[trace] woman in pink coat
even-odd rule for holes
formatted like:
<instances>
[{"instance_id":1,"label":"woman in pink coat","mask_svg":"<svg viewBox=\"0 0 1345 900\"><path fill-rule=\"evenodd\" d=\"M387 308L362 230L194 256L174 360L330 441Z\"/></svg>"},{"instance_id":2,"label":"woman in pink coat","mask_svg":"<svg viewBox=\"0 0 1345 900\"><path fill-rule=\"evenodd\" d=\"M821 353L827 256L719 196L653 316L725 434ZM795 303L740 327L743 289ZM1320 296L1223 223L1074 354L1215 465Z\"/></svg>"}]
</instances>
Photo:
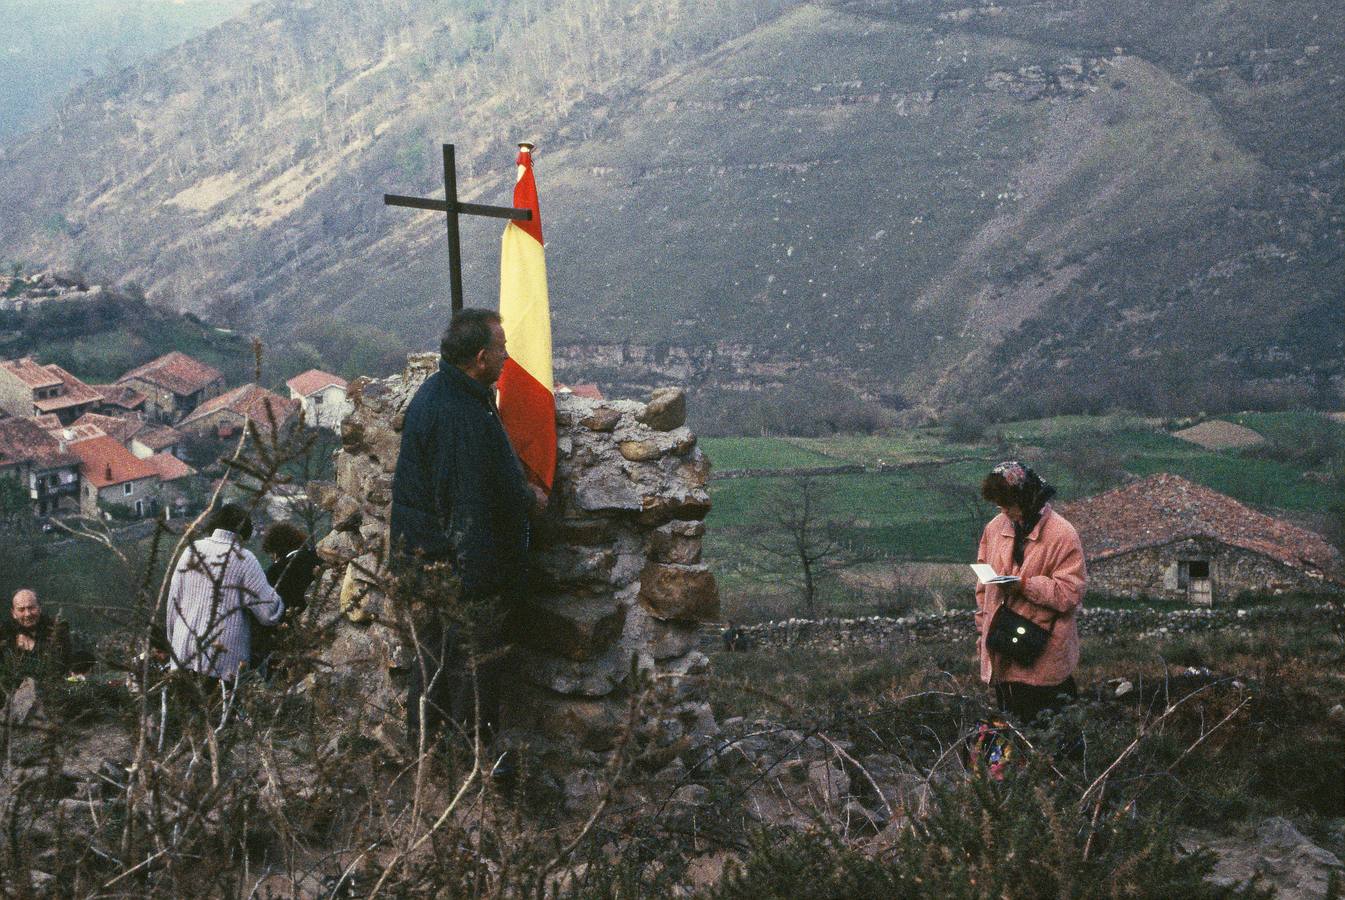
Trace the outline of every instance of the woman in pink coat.
<instances>
[{"instance_id":1,"label":"woman in pink coat","mask_svg":"<svg viewBox=\"0 0 1345 900\"><path fill-rule=\"evenodd\" d=\"M991 566L997 574L1018 576L1020 580L1009 584L978 584L976 620L982 681L994 685L998 707L1024 723L1078 696L1072 674L1079 661L1079 641L1076 623L1086 581L1083 550L1076 529L1048 504L1055 491L1030 468L1017 461L1006 461L995 467L982 483L981 496L999 507L1000 513L984 527L977 560ZM1050 632L1044 650L1030 665L1023 665L987 648L986 636L1001 604Z\"/></svg>"}]
</instances>

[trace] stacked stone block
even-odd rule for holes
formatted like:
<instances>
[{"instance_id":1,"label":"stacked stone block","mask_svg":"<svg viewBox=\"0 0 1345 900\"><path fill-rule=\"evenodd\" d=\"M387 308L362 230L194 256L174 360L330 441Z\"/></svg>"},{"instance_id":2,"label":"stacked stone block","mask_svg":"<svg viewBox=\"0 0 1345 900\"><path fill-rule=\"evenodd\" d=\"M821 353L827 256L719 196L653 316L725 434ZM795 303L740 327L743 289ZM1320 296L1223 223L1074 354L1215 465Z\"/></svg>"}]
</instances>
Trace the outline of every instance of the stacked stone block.
<instances>
[{"instance_id":1,"label":"stacked stone block","mask_svg":"<svg viewBox=\"0 0 1345 900\"><path fill-rule=\"evenodd\" d=\"M662 389L647 402L557 397L558 467L548 512L534 527L533 588L515 635L517 648L506 687L505 724L511 731L596 751L610 749L622 729L634 681L657 685L660 730L681 738L716 730L704 696L705 657L697 651L699 623L718 617L717 583L701 559L709 464L685 424L685 398L679 389ZM325 586L341 599L328 624L334 637L326 652L333 680L367 699L373 726L395 734L404 715L405 679L412 656L397 622L407 619L379 589L384 580L389 505L404 410L418 387L438 366L437 354L412 356L404 374L380 381L358 379L350 388L353 410L343 424L335 485L320 498L332 515L333 530L317 547L330 566Z\"/></svg>"}]
</instances>

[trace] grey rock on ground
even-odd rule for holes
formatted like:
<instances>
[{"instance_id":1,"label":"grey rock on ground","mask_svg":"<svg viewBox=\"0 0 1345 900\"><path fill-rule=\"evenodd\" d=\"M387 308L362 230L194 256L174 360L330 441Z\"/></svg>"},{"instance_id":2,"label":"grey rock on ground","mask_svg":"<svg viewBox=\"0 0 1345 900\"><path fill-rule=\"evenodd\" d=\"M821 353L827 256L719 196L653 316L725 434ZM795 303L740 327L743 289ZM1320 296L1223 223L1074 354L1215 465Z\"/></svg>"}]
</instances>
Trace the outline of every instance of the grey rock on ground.
<instances>
[{"instance_id":1,"label":"grey rock on ground","mask_svg":"<svg viewBox=\"0 0 1345 900\"><path fill-rule=\"evenodd\" d=\"M1183 842L1189 850L1202 845L1215 852L1219 859L1210 879L1215 884L1228 886L1260 876L1262 884L1272 888L1279 900L1319 900L1325 896L1333 870L1338 880L1345 879L1345 867L1337 856L1311 842L1289 821L1280 817L1272 817L1262 822L1251 835L1225 837L1192 832Z\"/></svg>"}]
</instances>

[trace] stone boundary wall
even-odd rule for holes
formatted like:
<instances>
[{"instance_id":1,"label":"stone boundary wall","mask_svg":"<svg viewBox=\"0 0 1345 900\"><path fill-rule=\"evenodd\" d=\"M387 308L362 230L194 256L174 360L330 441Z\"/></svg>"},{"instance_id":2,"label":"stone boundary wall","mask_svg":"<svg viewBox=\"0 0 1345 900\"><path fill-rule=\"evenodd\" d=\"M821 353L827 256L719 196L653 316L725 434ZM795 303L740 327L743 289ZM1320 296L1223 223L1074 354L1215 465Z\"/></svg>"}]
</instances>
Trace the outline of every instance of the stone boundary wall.
<instances>
[{"instance_id":1,"label":"stone boundary wall","mask_svg":"<svg viewBox=\"0 0 1345 900\"><path fill-rule=\"evenodd\" d=\"M711 480L727 480L743 478L776 477L780 478L877 473L882 473L926 467L950 465L965 462L984 462L986 457L968 456L932 460L919 460L896 463L881 462L873 467L860 464L841 464L830 466L780 468L749 468L727 469L711 474Z\"/></svg>"},{"instance_id":2,"label":"stone boundary wall","mask_svg":"<svg viewBox=\"0 0 1345 900\"><path fill-rule=\"evenodd\" d=\"M720 480L756 477L801 477L835 475L862 474L869 470L865 466L858 464L845 464L845 465L811 467L777 468L750 468L723 470L712 475L712 480Z\"/></svg>"},{"instance_id":3,"label":"stone boundary wall","mask_svg":"<svg viewBox=\"0 0 1345 900\"><path fill-rule=\"evenodd\" d=\"M945 612L898 618L876 616L863 618L792 619L737 627L753 650L796 649L842 650L863 648L877 649L918 642L967 642L969 647L975 640L973 611L967 608ZM1083 637L1119 634L1138 635L1160 639L1181 634L1235 629L1248 631L1288 620L1328 621L1345 619L1345 607L1339 604L1323 603L1294 608L1276 606L1216 609L1198 608L1170 611L1085 608L1078 617L1079 630Z\"/></svg>"}]
</instances>

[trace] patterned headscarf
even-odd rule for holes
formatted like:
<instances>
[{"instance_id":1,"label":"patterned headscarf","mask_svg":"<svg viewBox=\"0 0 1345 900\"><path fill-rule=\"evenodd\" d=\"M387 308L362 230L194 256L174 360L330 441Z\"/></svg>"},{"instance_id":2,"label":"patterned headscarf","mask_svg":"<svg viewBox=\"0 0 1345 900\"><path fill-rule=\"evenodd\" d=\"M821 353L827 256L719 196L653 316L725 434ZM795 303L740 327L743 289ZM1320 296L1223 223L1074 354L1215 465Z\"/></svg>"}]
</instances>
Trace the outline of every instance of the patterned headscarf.
<instances>
[{"instance_id":1,"label":"patterned headscarf","mask_svg":"<svg viewBox=\"0 0 1345 900\"><path fill-rule=\"evenodd\" d=\"M1017 506L1023 514L1023 522L1014 524L1014 536L1013 559L1016 564L1022 564L1026 540L1041 518L1042 510L1055 494L1055 488L1040 478L1034 470L1017 460L1007 460L996 465L987 481L995 480L995 476L1002 480L1007 498L1014 502L1001 504Z\"/></svg>"}]
</instances>

